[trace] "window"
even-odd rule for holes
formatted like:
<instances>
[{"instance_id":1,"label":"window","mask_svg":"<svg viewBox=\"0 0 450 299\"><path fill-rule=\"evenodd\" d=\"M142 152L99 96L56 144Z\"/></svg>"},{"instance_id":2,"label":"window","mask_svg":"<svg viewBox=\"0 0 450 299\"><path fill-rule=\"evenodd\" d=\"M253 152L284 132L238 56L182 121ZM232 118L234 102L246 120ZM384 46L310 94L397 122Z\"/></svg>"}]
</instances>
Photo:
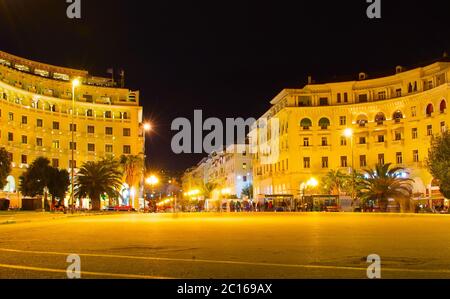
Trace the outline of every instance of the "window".
<instances>
[{"instance_id":1,"label":"window","mask_svg":"<svg viewBox=\"0 0 450 299\"><path fill-rule=\"evenodd\" d=\"M378 164L383 165L385 164L385 161L384 154L378 154Z\"/></svg>"},{"instance_id":2,"label":"window","mask_svg":"<svg viewBox=\"0 0 450 299\"><path fill-rule=\"evenodd\" d=\"M319 121L319 126L320 126L322 130L326 130L330 126L330 122L328 118L321 118Z\"/></svg>"},{"instance_id":3,"label":"window","mask_svg":"<svg viewBox=\"0 0 450 299\"><path fill-rule=\"evenodd\" d=\"M342 146L346 146L347 144L347 138L345 137L341 137L340 140L340 145Z\"/></svg>"},{"instance_id":4,"label":"window","mask_svg":"<svg viewBox=\"0 0 450 299\"><path fill-rule=\"evenodd\" d=\"M340 124L341 126L345 126L346 124L346 116L340 116Z\"/></svg>"},{"instance_id":5,"label":"window","mask_svg":"<svg viewBox=\"0 0 450 299\"><path fill-rule=\"evenodd\" d=\"M359 144L366 144L366 137L359 137Z\"/></svg>"},{"instance_id":6,"label":"window","mask_svg":"<svg viewBox=\"0 0 450 299\"><path fill-rule=\"evenodd\" d=\"M411 115L412 117L416 117L417 115L417 107L416 106L412 106L411 109Z\"/></svg>"},{"instance_id":7,"label":"window","mask_svg":"<svg viewBox=\"0 0 450 299\"><path fill-rule=\"evenodd\" d=\"M27 124L27 116L22 116L22 124Z\"/></svg>"},{"instance_id":8,"label":"window","mask_svg":"<svg viewBox=\"0 0 450 299\"><path fill-rule=\"evenodd\" d=\"M53 130L59 130L59 122L55 122L55 120L52 125Z\"/></svg>"},{"instance_id":9,"label":"window","mask_svg":"<svg viewBox=\"0 0 450 299\"><path fill-rule=\"evenodd\" d=\"M366 155L360 155L360 167L365 167L367 166L367 162Z\"/></svg>"},{"instance_id":10,"label":"window","mask_svg":"<svg viewBox=\"0 0 450 299\"><path fill-rule=\"evenodd\" d=\"M344 94L344 102L347 103L348 101L348 94L346 91Z\"/></svg>"},{"instance_id":11,"label":"window","mask_svg":"<svg viewBox=\"0 0 450 299\"><path fill-rule=\"evenodd\" d=\"M27 155L21 155L21 163L23 164L27 164Z\"/></svg>"},{"instance_id":12,"label":"window","mask_svg":"<svg viewBox=\"0 0 450 299\"><path fill-rule=\"evenodd\" d=\"M52 147L55 149L59 149L60 147L60 145L59 140L53 140L52 143Z\"/></svg>"},{"instance_id":13,"label":"window","mask_svg":"<svg viewBox=\"0 0 450 299\"><path fill-rule=\"evenodd\" d=\"M396 91L396 97L401 97L402 95L402 89L396 89L395 93Z\"/></svg>"},{"instance_id":14,"label":"window","mask_svg":"<svg viewBox=\"0 0 450 299\"><path fill-rule=\"evenodd\" d=\"M381 100L385 100L386 98L386 92L384 91L380 92L378 92L378 99Z\"/></svg>"},{"instance_id":15,"label":"window","mask_svg":"<svg viewBox=\"0 0 450 299\"><path fill-rule=\"evenodd\" d=\"M328 104L328 98L326 97L323 97L319 98L319 105L322 106L327 106Z\"/></svg>"},{"instance_id":16,"label":"window","mask_svg":"<svg viewBox=\"0 0 450 299\"><path fill-rule=\"evenodd\" d=\"M383 135L379 135L377 136L378 138L378 142L381 143L385 142L385 136Z\"/></svg>"},{"instance_id":17,"label":"window","mask_svg":"<svg viewBox=\"0 0 450 299\"><path fill-rule=\"evenodd\" d=\"M36 146L40 146L39 147L43 146L43 139L41 138L36 138Z\"/></svg>"},{"instance_id":18,"label":"window","mask_svg":"<svg viewBox=\"0 0 450 299\"><path fill-rule=\"evenodd\" d=\"M242 165L242 169L245 169L243 170L247 169L247 163L243 163Z\"/></svg>"},{"instance_id":19,"label":"window","mask_svg":"<svg viewBox=\"0 0 450 299\"><path fill-rule=\"evenodd\" d=\"M105 127L105 134L108 135L112 135L113 133L113 128L111 127Z\"/></svg>"},{"instance_id":20,"label":"window","mask_svg":"<svg viewBox=\"0 0 450 299\"><path fill-rule=\"evenodd\" d=\"M412 139L417 139L418 137L418 129L416 128L412 128Z\"/></svg>"},{"instance_id":21,"label":"window","mask_svg":"<svg viewBox=\"0 0 450 299\"><path fill-rule=\"evenodd\" d=\"M93 110L92 109L88 109L86 112L86 116L89 117L93 117Z\"/></svg>"},{"instance_id":22,"label":"window","mask_svg":"<svg viewBox=\"0 0 450 299\"><path fill-rule=\"evenodd\" d=\"M77 165L76 160L69 160L69 168L77 168Z\"/></svg>"},{"instance_id":23,"label":"window","mask_svg":"<svg viewBox=\"0 0 450 299\"><path fill-rule=\"evenodd\" d=\"M433 112L434 112L434 108L432 104L431 103L427 105L426 111L426 115L427 117L431 117Z\"/></svg>"},{"instance_id":24,"label":"window","mask_svg":"<svg viewBox=\"0 0 450 299\"><path fill-rule=\"evenodd\" d=\"M22 135L22 144L27 144L27 136L26 135Z\"/></svg>"},{"instance_id":25,"label":"window","mask_svg":"<svg viewBox=\"0 0 450 299\"><path fill-rule=\"evenodd\" d=\"M440 113L445 113L446 109L446 101L444 100L442 100L440 104Z\"/></svg>"},{"instance_id":26,"label":"window","mask_svg":"<svg viewBox=\"0 0 450 299\"><path fill-rule=\"evenodd\" d=\"M303 129L304 130L309 130L309 129L312 125L312 121L310 119L306 118L305 118L301 120L300 125Z\"/></svg>"},{"instance_id":27,"label":"window","mask_svg":"<svg viewBox=\"0 0 450 299\"><path fill-rule=\"evenodd\" d=\"M427 136L432 136L433 134L433 132L432 125L427 125Z\"/></svg>"},{"instance_id":28,"label":"window","mask_svg":"<svg viewBox=\"0 0 450 299\"><path fill-rule=\"evenodd\" d=\"M362 94L358 96L358 101L361 103L366 102L368 101L368 97L367 94Z\"/></svg>"},{"instance_id":29,"label":"window","mask_svg":"<svg viewBox=\"0 0 450 299\"><path fill-rule=\"evenodd\" d=\"M419 163L419 154L418 150L413 150L413 162L417 163L418 161Z\"/></svg>"},{"instance_id":30,"label":"window","mask_svg":"<svg viewBox=\"0 0 450 299\"><path fill-rule=\"evenodd\" d=\"M310 157L304 157L303 160L303 167L306 168L310 168Z\"/></svg>"},{"instance_id":31,"label":"window","mask_svg":"<svg viewBox=\"0 0 450 299\"><path fill-rule=\"evenodd\" d=\"M375 121L377 124L378 125L383 125L383 124L386 119L385 115L383 114L385 113L379 112L375 117Z\"/></svg>"},{"instance_id":32,"label":"window","mask_svg":"<svg viewBox=\"0 0 450 299\"><path fill-rule=\"evenodd\" d=\"M322 136L321 141L322 146L328 146L328 141L327 137L323 137Z\"/></svg>"},{"instance_id":33,"label":"window","mask_svg":"<svg viewBox=\"0 0 450 299\"><path fill-rule=\"evenodd\" d=\"M94 134L95 132L95 127L92 125L88 125L87 128L87 132L90 134Z\"/></svg>"},{"instance_id":34,"label":"window","mask_svg":"<svg viewBox=\"0 0 450 299\"><path fill-rule=\"evenodd\" d=\"M77 143L75 142L69 142L69 149L72 150L77 150Z\"/></svg>"},{"instance_id":35,"label":"window","mask_svg":"<svg viewBox=\"0 0 450 299\"><path fill-rule=\"evenodd\" d=\"M131 129L129 128L123 128L123 136L127 137L131 136Z\"/></svg>"},{"instance_id":36,"label":"window","mask_svg":"<svg viewBox=\"0 0 450 299\"><path fill-rule=\"evenodd\" d=\"M441 121L440 123L440 127L441 133L444 133L446 130L446 126L445 121Z\"/></svg>"},{"instance_id":37,"label":"window","mask_svg":"<svg viewBox=\"0 0 450 299\"><path fill-rule=\"evenodd\" d=\"M308 147L310 145L309 140L310 139L305 137L303 140L303 146Z\"/></svg>"},{"instance_id":38,"label":"window","mask_svg":"<svg viewBox=\"0 0 450 299\"><path fill-rule=\"evenodd\" d=\"M95 152L95 144L91 143L88 143L87 148L88 146L88 152Z\"/></svg>"},{"instance_id":39,"label":"window","mask_svg":"<svg viewBox=\"0 0 450 299\"><path fill-rule=\"evenodd\" d=\"M105 118L112 118L112 112L110 111L106 111L105 114Z\"/></svg>"},{"instance_id":40,"label":"window","mask_svg":"<svg viewBox=\"0 0 450 299\"><path fill-rule=\"evenodd\" d=\"M72 122L69 126L69 131L72 132L76 132L77 130L77 125L76 124L72 124Z\"/></svg>"},{"instance_id":41,"label":"window","mask_svg":"<svg viewBox=\"0 0 450 299\"><path fill-rule=\"evenodd\" d=\"M14 141L13 133L9 132L8 133L8 141L10 142Z\"/></svg>"},{"instance_id":42,"label":"window","mask_svg":"<svg viewBox=\"0 0 450 299\"><path fill-rule=\"evenodd\" d=\"M347 156L341 156L340 161L341 159L341 167L347 167L348 165L347 160Z\"/></svg>"},{"instance_id":43,"label":"window","mask_svg":"<svg viewBox=\"0 0 450 299\"><path fill-rule=\"evenodd\" d=\"M402 139L402 135L400 131L395 131L395 141L400 141Z\"/></svg>"},{"instance_id":44,"label":"window","mask_svg":"<svg viewBox=\"0 0 450 299\"><path fill-rule=\"evenodd\" d=\"M124 145L123 148L123 153L126 154L131 154L131 146L129 145Z\"/></svg>"},{"instance_id":45,"label":"window","mask_svg":"<svg viewBox=\"0 0 450 299\"><path fill-rule=\"evenodd\" d=\"M37 119L36 126L39 127L43 127L43 120L41 119Z\"/></svg>"},{"instance_id":46,"label":"window","mask_svg":"<svg viewBox=\"0 0 450 299\"><path fill-rule=\"evenodd\" d=\"M112 153L113 151L113 145L110 144L106 144L105 147L105 152L108 153Z\"/></svg>"},{"instance_id":47,"label":"window","mask_svg":"<svg viewBox=\"0 0 450 299\"><path fill-rule=\"evenodd\" d=\"M393 118L395 122L399 122L403 119L403 115L401 111L397 111L393 114Z\"/></svg>"},{"instance_id":48,"label":"window","mask_svg":"<svg viewBox=\"0 0 450 299\"><path fill-rule=\"evenodd\" d=\"M322 168L326 168L330 167L328 165L328 157L322 157Z\"/></svg>"},{"instance_id":49,"label":"window","mask_svg":"<svg viewBox=\"0 0 450 299\"><path fill-rule=\"evenodd\" d=\"M403 163L403 159L402 152L397 152L396 155L396 162L397 164L401 164Z\"/></svg>"},{"instance_id":50,"label":"window","mask_svg":"<svg viewBox=\"0 0 450 299\"><path fill-rule=\"evenodd\" d=\"M341 103L341 93L337 93L337 103Z\"/></svg>"},{"instance_id":51,"label":"window","mask_svg":"<svg viewBox=\"0 0 450 299\"><path fill-rule=\"evenodd\" d=\"M14 119L14 114L11 112L9 112L8 115L8 119L9 121L13 121Z\"/></svg>"},{"instance_id":52,"label":"window","mask_svg":"<svg viewBox=\"0 0 450 299\"><path fill-rule=\"evenodd\" d=\"M52 159L52 167L57 168L59 168L59 159L54 159L56 158Z\"/></svg>"}]
</instances>

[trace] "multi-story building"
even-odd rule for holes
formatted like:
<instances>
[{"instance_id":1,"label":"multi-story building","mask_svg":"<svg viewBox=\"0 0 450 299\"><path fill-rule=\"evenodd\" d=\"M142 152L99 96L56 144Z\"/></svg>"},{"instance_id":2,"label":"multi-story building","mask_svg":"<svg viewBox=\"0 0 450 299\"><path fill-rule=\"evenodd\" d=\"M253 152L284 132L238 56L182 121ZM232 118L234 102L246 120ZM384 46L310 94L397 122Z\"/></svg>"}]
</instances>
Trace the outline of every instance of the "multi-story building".
<instances>
[{"instance_id":1,"label":"multi-story building","mask_svg":"<svg viewBox=\"0 0 450 299\"><path fill-rule=\"evenodd\" d=\"M271 102L272 106L259 120L250 135L252 144L254 180L254 193L263 195L288 194L296 197L300 195L302 186L312 178L320 182L320 178L331 169L350 171L352 166L359 170L373 167L378 163L389 163L407 168L405 174L414 179L414 192L416 197L430 198L434 195L439 196L438 187L426 167L426 160L432 137L447 129L450 119L447 107L450 91L450 61L445 58L428 66L407 70L397 67L394 75L368 80L366 73L359 74L359 80L335 83L315 84L311 82L302 88L282 90Z\"/></svg>"},{"instance_id":2,"label":"multi-story building","mask_svg":"<svg viewBox=\"0 0 450 299\"><path fill-rule=\"evenodd\" d=\"M210 183L215 187L211 195L211 200L216 201L219 199L229 197L238 198L242 198L242 190L252 184L252 158L249 152L249 146L246 144L234 144L226 147L224 150L212 153L207 157L203 158L196 166L189 169L184 173L182 180L183 190L189 193L190 190L201 190L203 185Z\"/></svg>"},{"instance_id":3,"label":"multi-story building","mask_svg":"<svg viewBox=\"0 0 450 299\"><path fill-rule=\"evenodd\" d=\"M9 198L17 197L18 178L33 160L41 156L47 157L55 167L68 169L80 167L85 161L93 161L109 156L134 155L143 154L144 141L142 123L142 108L139 104L139 92L117 87L111 79L91 76L85 71L50 65L18 57L4 52L0 52L0 146L6 148L12 158L12 172L8 179L8 183L4 190ZM74 89L75 109L72 110L72 79L78 79L81 84ZM72 148L74 152L74 160L71 159ZM72 144L72 130L74 134L74 141Z\"/></svg>"}]
</instances>

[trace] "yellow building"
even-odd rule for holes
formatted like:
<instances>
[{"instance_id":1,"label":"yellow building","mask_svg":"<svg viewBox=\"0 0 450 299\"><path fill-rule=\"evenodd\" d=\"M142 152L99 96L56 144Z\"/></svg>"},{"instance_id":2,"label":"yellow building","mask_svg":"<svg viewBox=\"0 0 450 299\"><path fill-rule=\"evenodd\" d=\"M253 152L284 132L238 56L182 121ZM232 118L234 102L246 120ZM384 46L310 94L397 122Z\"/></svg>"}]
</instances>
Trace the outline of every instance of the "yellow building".
<instances>
[{"instance_id":1,"label":"yellow building","mask_svg":"<svg viewBox=\"0 0 450 299\"><path fill-rule=\"evenodd\" d=\"M271 101L272 107L258 121L250 135L254 156L253 166L254 176L254 193L262 195L273 194L288 194L298 197L301 192L301 186L314 177L318 182L330 169L350 171L353 164L355 169L370 168L379 163L391 163L407 168L410 177L414 180L414 192L416 197L429 198L439 190L426 168L426 162L431 137L445 130L450 122L450 115L447 110L450 88L450 63L447 58L427 66L406 71L401 67L397 67L394 75L370 80L365 73L359 74L359 80L335 83L313 84L311 78L309 84L299 89L284 89ZM346 129L351 129L352 137L346 137L344 133Z\"/></svg>"},{"instance_id":2,"label":"yellow building","mask_svg":"<svg viewBox=\"0 0 450 299\"><path fill-rule=\"evenodd\" d=\"M144 141L142 123L142 108L139 104L139 92L117 87L116 83L111 79L92 76L86 71L54 66L25 59L0 51L0 146L5 148L12 156L12 172L4 191L0 197L8 197L13 199L17 197L18 179L22 172L38 157L43 156L48 158L53 166L67 169L80 167L85 161L93 161L109 156L134 155L143 154ZM72 80L76 78L82 83L75 88L75 108L72 112ZM74 162L71 161L72 146L74 150ZM74 144L70 142L74 130ZM74 126L71 126L73 112ZM19 204L13 201L12 206Z\"/></svg>"}]
</instances>

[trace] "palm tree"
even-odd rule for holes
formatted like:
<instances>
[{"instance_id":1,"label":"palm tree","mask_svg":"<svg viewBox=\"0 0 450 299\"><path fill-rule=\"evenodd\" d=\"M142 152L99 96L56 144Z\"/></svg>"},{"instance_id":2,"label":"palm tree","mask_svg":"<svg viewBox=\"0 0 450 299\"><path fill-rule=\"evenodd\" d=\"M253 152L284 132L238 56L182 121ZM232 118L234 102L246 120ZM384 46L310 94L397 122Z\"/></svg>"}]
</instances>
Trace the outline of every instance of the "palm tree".
<instances>
[{"instance_id":1,"label":"palm tree","mask_svg":"<svg viewBox=\"0 0 450 299\"><path fill-rule=\"evenodd\" d=\"M122 180L123 174L120 170L118 161L111 159L105 159L97 162L89 161L84 163L77 174L75 182L75 196L79 198L88 197L92 200L92 210L100 210L100 198L102 194L106 194L110 199L118 197L120 188L122 184Z\"/></svg>"},{"instance_id":2,"label":"palm tree","mask_svg":"<svg viewBox=\"0 0 450 299\"><path fill-rule=\"evenodd\" d=\"M357 181L357 189L359 197L365 202L372 200L377 201L382 211L386 211L388 200L392 198L400 205L401 212L406 211L409 207L409 203L412 193L412 179L402 177L402 173L405 173L405 169L401 167L396 167L390 168L391 164L379 164L373 169L364 170L365 173L363 179Z\"/></svg>"},{"instance_id":3,"label":"palm tree","mask_svg":"<svg viewBox=\"0 0 450 299\"><path fill-rule=\"evenodd\" d=\"M330 170L322 179L322 185L325 192L332 195L339 195L346 191L350 188L349 187L351 183L351 176L344 173L339 170Z\"/></svg>"},{"instance_id":4,"label":"palm tree","mask_svg":"<svg viewBox=\"0 0 450 299\"><path fill-rule=\"evenodd\" d=\"M216 183L208 182L210 183L203 184L201 188L202 194L204 195L205 199L210 199L213 191L217 188L218 185Z\"/></svg>"},{"instance_id":5,"label":"palm tree","mask_svg":"<svg viewBox=\"0 0 450 299\"><path fill-rule=\"evenodd\" d=\"M143 158L138 155L122 155L120 159L120 163L122 167L124 175L124 181L126 182L130 189L134 187L134 188L138 187L141 178L143 174L144 162Z\"/></svg>"}]
</instances>

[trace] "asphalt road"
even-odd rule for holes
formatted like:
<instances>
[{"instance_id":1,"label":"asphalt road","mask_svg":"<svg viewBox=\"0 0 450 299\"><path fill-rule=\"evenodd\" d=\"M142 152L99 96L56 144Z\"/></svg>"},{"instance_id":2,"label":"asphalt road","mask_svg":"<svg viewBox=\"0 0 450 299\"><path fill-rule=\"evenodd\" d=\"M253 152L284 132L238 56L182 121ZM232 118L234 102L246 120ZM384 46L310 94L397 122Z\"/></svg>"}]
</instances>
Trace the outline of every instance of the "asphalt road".
<instances>
[{"instance_id":1,"label":"asphalt road","mask_svg":"<svg viewBox=\"0 0 450 299\"><path fill-rule=\"evenodd\" d=\"M68 254L78 254L81 259L82 278L362 278L366 278L367 256L372 253L381 256L382 278L450 278L450 215L355 214L333 213L267 213L251 214L247 213L197 214L125 214L80 217L56 217L27 222L0 225L0 278L66 278L67 258Z\"/></svg>"}]
</instances>

